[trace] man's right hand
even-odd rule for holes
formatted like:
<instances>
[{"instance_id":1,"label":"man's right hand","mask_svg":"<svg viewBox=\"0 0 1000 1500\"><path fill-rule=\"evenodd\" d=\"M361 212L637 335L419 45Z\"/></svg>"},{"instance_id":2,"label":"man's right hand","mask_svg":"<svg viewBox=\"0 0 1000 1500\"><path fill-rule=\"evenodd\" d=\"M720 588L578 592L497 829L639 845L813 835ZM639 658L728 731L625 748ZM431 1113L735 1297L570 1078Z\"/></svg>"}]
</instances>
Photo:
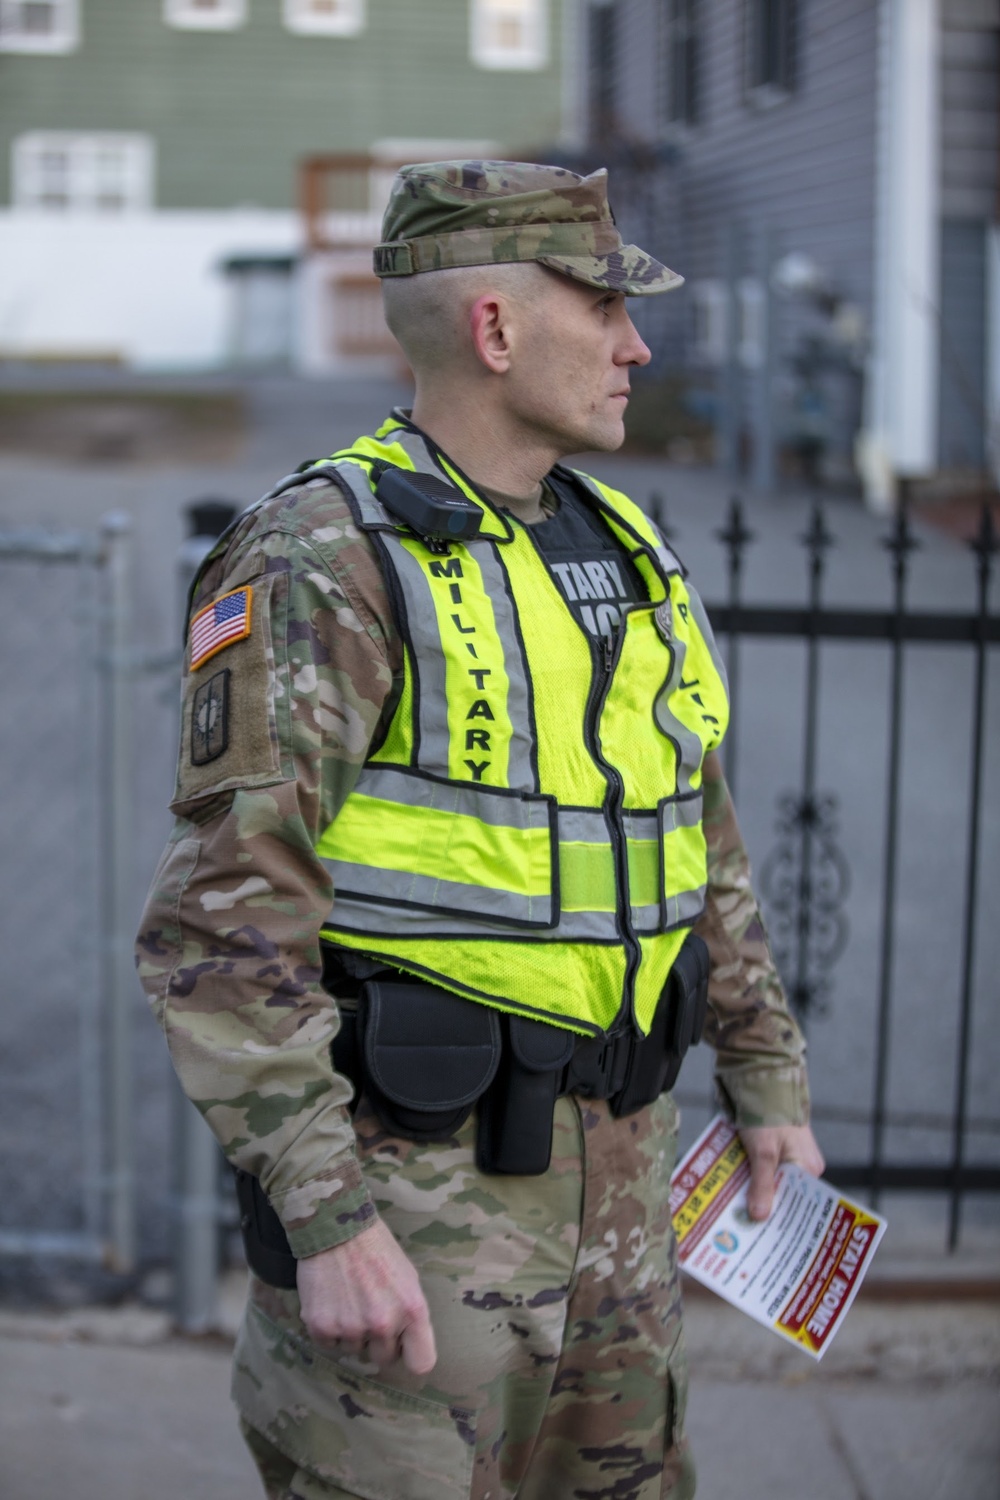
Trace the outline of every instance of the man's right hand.
<instances>
[{"instance_id":1,"label":"man's right hand","mask_svg":"<svg viewBox=\"0 0 1000 1500\"><path fill-rule=\"evenodd\" d=\"M370 1227L340 1245L298 1261L297 1280L302 1319L311 1338L319 1345L338 1343L356 1353L363 1353L381 1366L388 1366L401 1356L407 1368L416 1375L428 1374L436 1363L436 1348L428 1308L414 1267L384 1223L377 1219Z\"/></svg>"}]
</instances>

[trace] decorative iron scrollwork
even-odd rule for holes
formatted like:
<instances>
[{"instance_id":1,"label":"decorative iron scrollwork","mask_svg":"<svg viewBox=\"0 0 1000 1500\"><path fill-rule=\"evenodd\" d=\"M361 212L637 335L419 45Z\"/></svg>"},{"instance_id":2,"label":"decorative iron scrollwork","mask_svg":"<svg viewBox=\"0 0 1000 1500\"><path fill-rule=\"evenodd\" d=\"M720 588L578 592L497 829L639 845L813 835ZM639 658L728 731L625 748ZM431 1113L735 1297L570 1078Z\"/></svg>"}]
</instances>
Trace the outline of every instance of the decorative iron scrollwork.
<instances>
[{"instance_id":1,"label":"decorative iron scrollwork","mask_svg":"<svg viewBox=\"0 0 1000 1500\"><path fill-rule=\"evenodd\" d=\"M833 793L801 797L787 792L779 798L776 826L778 841L761 865L759 885L769 922L773 953L793 1006L801 1017L825 1014L832 982L831 973L847 942L848 923L844 907L850 888L850 867L837 841L838 800Z\"/></svg>"}]
</instances>

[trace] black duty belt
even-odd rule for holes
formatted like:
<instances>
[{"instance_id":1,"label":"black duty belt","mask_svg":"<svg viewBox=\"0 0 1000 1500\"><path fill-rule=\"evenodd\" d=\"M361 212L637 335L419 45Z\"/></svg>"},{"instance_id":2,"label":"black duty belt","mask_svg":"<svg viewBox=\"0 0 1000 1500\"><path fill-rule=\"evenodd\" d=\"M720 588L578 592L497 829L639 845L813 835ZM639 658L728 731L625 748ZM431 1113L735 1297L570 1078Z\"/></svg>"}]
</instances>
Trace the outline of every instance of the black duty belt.
<instances>
[{"instance_id":1,"label":"black duty belt","mask_svg":"<svg viewBox=\"0 0 1000 1500\"><path fill-rule=\"evenodd\" d=\"M591 1039L525 1016L509 1015L351 956L351 969L340 967L340 955L328 953L323 982L341 999L341 1028L332 1046L334 1067L354 1083L356 1101L363 1092L389 1132L418 1141L449 1141L478 1104L477 1164L486 1174L537 1175L547 1170L551 1155L555 1098L566 1093L608 1101L617 1118L633 1113L672 1087L688 1048L700 1040L707 1008L709 961L707 946L690 933L672 967L648 1036L627 1032ZM259 1277L274 1286L296 1286L295 1261L280 1221L255 1177L237 1170L237 1187L247 1262Z\"/></svg>"}]
</instances>

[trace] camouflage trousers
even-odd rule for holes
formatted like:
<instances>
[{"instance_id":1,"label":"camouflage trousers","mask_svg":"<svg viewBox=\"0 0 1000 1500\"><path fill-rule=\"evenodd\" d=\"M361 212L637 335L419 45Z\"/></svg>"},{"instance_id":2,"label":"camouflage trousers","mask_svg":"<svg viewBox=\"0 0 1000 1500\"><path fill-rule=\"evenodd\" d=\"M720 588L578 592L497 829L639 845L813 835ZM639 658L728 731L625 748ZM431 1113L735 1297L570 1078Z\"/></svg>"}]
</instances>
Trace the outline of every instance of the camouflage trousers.
<instances>
[{"instance_id":1,"label":"camouflage trousers","mask_svg":"<svg viewBox=\"0 0 1000 1500\"><path fill-rule=\"evenodd\" d=\"M297 1295L254 1282L235 1357L233 1394L268 1494L276 1500L515 1500L690 1500L695 1478L683 1430L686 1384L675 1246L669 1218L669 1179L676 1147L676 1108L666 1096L634 1116L615 1121L605 1103L565 1098L557 1101L551 1169L541 1177L483 1176L474 1165L474 1120L451 1143L420 1145L388 1135L362 1100L355 1122L361 1162L378 1210L418 1269L435 1330L440 1358L429 1377L413 1377L400 1364L381 1371L365 1359L312 1345L299 1318Z\"/></svg>"}]
</instances>

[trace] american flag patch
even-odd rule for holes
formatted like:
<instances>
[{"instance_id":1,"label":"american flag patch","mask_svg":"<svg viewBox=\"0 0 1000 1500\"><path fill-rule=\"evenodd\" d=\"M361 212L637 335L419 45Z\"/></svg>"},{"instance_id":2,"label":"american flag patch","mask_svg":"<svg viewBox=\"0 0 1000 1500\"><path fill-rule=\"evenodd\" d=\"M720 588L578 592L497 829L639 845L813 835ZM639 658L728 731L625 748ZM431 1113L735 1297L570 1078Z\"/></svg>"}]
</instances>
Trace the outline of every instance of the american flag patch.
<instances>
[{"instance_id":1,"label":"american flag patch","mask_svg":"<svg viewBox=\"0 0 1000 1500\"><path fill-rule=\"evenodd\" d=\"M190 631L192 671L226 647L249 636L251 628L252 587L246 585L223 596L196 614L191 621Z\"/></svg>"}]
</instances>

